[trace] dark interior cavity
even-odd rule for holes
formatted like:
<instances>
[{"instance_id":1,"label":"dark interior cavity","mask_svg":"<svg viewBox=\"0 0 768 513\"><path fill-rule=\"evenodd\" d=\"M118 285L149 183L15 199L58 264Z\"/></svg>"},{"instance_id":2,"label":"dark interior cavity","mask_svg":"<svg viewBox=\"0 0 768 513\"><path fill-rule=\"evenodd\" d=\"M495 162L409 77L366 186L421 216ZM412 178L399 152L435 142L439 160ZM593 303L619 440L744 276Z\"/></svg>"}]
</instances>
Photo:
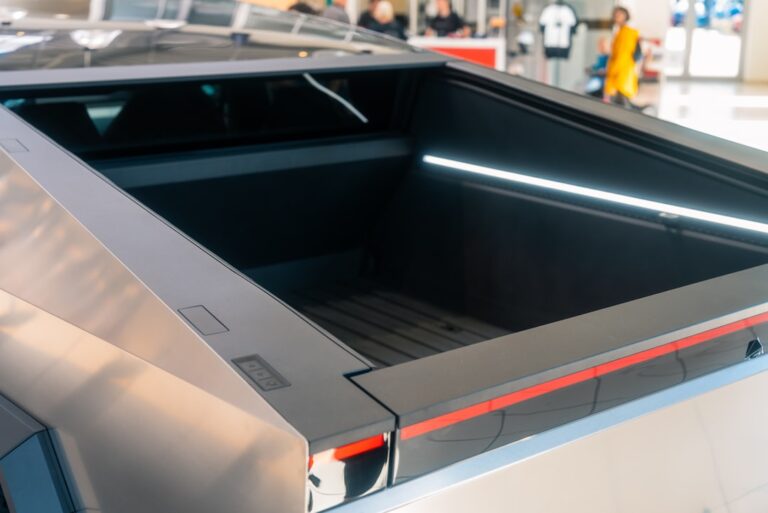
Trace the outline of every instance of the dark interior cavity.
<instances>
[{"instance_id":1,"label":"dark interior cavity","mask_svg":"<svg viewBox=\"0 0 768 513\"><path fill-rule=\"evenodd\" d=\"M456 84L447 78L402 72L319 77L324 92L300 76L87 91L48 92L33 98L7 98L5 103L183 232L379 366L395 365L767 263L768 249L756 236L720 228L672 223L657 215L581 200L423 164L420 157L429 152L479 162L491 162L545 176L703 208L715 203L710 191L719 190L718 205L731 204L736 213L748 210L766 199L736 186L729 188L694 169L629 148L598 133L580 131L530 107ZM549 152L529 146L569 137L579 141ZM363 121L326 90L346 100L368 120ZM617 154L628 164L617 169Z\"/></svg>"}]
</instances>

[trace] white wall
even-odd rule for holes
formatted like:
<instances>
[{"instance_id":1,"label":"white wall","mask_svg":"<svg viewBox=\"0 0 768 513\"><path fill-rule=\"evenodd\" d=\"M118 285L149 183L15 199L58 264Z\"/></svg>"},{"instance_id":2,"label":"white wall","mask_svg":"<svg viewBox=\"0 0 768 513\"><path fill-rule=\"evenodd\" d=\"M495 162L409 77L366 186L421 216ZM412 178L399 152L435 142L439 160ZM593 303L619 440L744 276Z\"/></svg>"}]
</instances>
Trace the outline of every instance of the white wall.
<instances>
[{"instance_id":1,"label":"white wall","mask_svg":"<svg viewBox=\"0 0 768 513\"><path fill-rule=\"evenodd\" d=\"M579 17L585 19L608 19L614 6L614 0L567 0L575 9L577 12Z\"/></svg>"},{"instance_id":2,"label":"white wall","mask_svg":"<svg viewBox=\"0 0 768 513\"><path fill-rule=\"evenodd\" d=\"M743 74L745 82L768 82L768 31L765 27L765 23L768 18L768 0L750 0L747 6L744 48L744 63Z\"/></svg>"},{"instance_id":3,"label":"white wall","mask_svg":"<svg viewBox=\"0 0 768 513\"><path fill-rule=\"evenodd\" d=\"M631 24L640 31L641 37L646 38L659 38L663 40L670 25L671 15L671 9L669 0L619 0L615 3L625 7L630 11L632 18ZM756 0L759 2L766 2L766 0Z\"/></svg>"}]
</instances>

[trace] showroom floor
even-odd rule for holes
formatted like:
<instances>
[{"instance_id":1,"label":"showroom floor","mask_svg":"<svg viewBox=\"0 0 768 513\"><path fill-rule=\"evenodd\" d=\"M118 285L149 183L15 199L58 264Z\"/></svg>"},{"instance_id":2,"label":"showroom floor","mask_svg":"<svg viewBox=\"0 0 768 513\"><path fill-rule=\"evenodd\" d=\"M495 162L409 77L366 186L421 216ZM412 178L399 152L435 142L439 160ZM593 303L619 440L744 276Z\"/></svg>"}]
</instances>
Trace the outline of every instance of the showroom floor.
<instances>
[{"instance_id":1,"label":"showroom floor","mask_svg":"<svg viewBox=\"0 0 768 513\"><path fill-rule=\"evenodd\" d=\"M652 103L657 106L657 112L659 117L685 126L768 151L768 84L758 85L750 85L734 82L691 82L676 80L668 80L660 86L644 84L637 103Z\"/></svg>"}]
</instances>

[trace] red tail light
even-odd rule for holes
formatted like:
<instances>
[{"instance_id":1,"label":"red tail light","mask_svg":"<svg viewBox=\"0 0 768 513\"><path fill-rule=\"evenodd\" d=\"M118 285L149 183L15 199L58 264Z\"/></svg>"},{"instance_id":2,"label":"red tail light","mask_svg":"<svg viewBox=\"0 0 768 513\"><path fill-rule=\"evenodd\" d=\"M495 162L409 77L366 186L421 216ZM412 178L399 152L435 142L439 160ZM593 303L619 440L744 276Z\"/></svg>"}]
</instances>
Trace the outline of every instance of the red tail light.
<instances>
[{"instance_id":1,"label":"red tail light","mask_svg":"<svg viewBox=\"0 0 768 513\"><path fill-rule=\"evenodd\" d=\"M308 477L309 499L308 511L314 512L323 510L384 488L387 482L389 459L389 434L380 434L341 446L316 453L309 456L308 467Z\"/></svg>"}]
</instances>

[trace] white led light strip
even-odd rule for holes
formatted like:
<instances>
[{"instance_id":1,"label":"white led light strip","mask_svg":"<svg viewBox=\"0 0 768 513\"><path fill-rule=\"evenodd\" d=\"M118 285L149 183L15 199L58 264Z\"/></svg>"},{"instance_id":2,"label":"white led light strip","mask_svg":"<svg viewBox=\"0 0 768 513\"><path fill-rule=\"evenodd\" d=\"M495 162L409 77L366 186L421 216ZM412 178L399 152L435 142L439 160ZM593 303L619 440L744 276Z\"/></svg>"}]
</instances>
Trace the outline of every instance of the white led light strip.
<instances>
[{"instance_id":1,"label":"white led light strip","mask_svg":"<svg viewBox=\"0 0 768 513\"><path fill-rule=\"evenodd\" d=\"M429 155L425 155L422 159L425 163L505 180L514 182L606 201L654 211L660 214L669 214L752 231L768 234L768 224L677 206L594 189L516 173Z\"/></svg>"}]
</instances>

